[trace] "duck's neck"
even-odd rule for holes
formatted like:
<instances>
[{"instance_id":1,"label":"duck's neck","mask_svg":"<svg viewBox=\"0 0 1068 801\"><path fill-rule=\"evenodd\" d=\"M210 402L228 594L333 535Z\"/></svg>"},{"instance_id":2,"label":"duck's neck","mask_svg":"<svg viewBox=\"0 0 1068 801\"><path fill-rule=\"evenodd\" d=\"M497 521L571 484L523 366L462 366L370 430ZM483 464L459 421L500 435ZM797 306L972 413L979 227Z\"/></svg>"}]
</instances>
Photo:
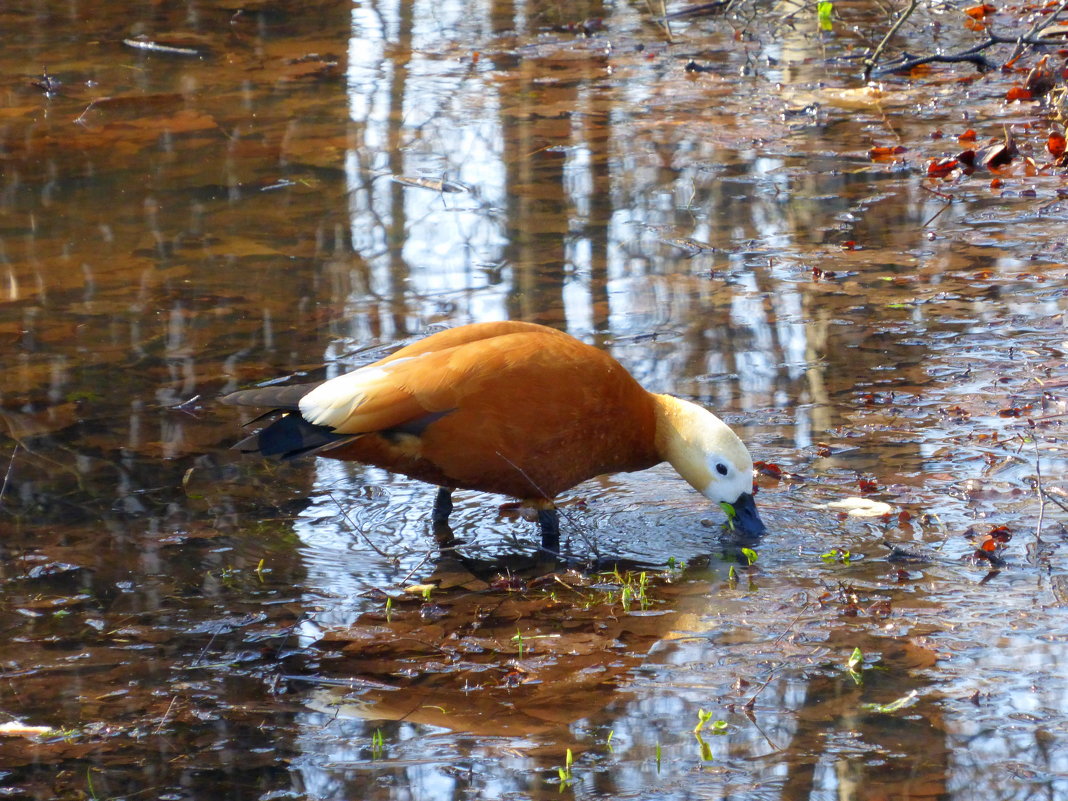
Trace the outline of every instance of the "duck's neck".
<instances>
[{"instance_id":1,"label":"duck's neck","mask_svg":"<svg viewBox=\"0 0 1068 801\"><path fill-rule=\"evenodd\" d=\"M660 458L669 462L684 479L700 492L704 493L713 479L708 460L710 453L717 452L722 444L736 440L739 448L745 449L729 427L713 414L697 404L667 395L655 395L656 415L656 448Z\"/></svg>"},{"instance_id":2,"label":"duck's neck","mask_svg":"<svg viewBox=\"0 0 1068 801\"><path fill-rule=\"evenodd\" d=\"M710 414L696 404L665 394L653 394L656 421L655 448L663 460L673 461L672 456L678 454L687 433L691 428L698 413Z\"/></svg>"}]
</instances>

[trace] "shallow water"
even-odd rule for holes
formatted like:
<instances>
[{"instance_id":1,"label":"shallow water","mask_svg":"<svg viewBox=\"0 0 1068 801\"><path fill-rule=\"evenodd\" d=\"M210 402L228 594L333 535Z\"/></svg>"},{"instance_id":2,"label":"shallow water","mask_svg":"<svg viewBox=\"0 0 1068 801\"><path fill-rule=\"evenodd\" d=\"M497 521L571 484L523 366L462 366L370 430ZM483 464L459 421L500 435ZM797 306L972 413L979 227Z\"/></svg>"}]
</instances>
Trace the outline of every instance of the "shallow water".
<instances>
[{"instance_id":1,"label":"shallow water","mask_svg":"<svg viewBox=\"0 0 1068 801\"><path fill-rule=\"evenodd\" d=\"M0 718L52 730L0 738L0 789L11 798L475 798L1055 798L1068 793L1064 546L1066 288L1064 170L937 182L925 178L926 160L954 154L966 126L985 140L1008 126L1039 162L1047 119L1037 104L1006 104L992 81L959 84L963 69L884 83L880 96L857 94L847 22L878 29L878 22L844 6L837 34L821 39L802 27L736 32L722 19L675 20L669 45L642 6L441 3L236 5L221 1L173 6L63 3L0 11L7 40L0 56L0 518L5 649L0 661ZM694 399L718 411L784 479L761 477L758 500L769 531L752 566L722 535L722 517L666 467L589 481L563 498L565 563L537 555L535 530L495 497L458 492L454 551L437 546L426 518L434 490L371 468L319 459L277 467L230 451L244 417L217 397L260 382L333 376L442 326L507 317L551 324L610 351L648 388ZM823 504L860 495L892 505L885 517L846 518ZM975 542L999 525L1011 534L998 567L976 556ZM906 145L898 161L869 160L873 142ZM686 73L691 58L716 71ZM144 41L193 53L145 50ZM712 717L696 737L699 709Z\"/></svg>"}]
</instances>

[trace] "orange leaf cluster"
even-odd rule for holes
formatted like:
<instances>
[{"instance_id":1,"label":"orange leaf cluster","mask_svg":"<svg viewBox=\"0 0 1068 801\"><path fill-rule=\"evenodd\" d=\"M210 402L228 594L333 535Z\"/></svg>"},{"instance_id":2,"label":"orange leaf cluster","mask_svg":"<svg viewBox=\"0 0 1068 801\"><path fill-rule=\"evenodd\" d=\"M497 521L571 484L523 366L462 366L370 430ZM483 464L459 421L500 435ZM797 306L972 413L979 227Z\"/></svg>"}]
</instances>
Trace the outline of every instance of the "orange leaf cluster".
<instances>
[{"instance_id":1,"label":"orange leaf cluster","mask_svg":"<svg viewBox=\"0 0 1068 801\"><path fill-rule=\"evenodd\" d=\"M907 151L907 148L899 145L894 147L886 146L873 146L869 151L869 158L874 161L881 161L890 160L899 155Z\"/></svg>"},{"instance_id":2,"label":"orange leaf cluster","mask_svg":"<svg viewBox=\"0 0 1068 801\"><path fill-rule=\"evenodd\" d=\"M1061 158L1066 153L1066 138L1063 133L1056 131L1052 131L1049 135L1046 146L1049 153L1055 158Z\"/></svg>"},{"instance_id":3,"label":"orange leaf cluster","mask_svg":"<svg viewBox=\"0 0 1068 801\"><path fill-rule=\"evenodd\" d=\"M997 9L995 6L986 3L970 7L964 9L964 13L972 19L982 19L991 14L996 13Z\"/></svg>"}]
</instances>

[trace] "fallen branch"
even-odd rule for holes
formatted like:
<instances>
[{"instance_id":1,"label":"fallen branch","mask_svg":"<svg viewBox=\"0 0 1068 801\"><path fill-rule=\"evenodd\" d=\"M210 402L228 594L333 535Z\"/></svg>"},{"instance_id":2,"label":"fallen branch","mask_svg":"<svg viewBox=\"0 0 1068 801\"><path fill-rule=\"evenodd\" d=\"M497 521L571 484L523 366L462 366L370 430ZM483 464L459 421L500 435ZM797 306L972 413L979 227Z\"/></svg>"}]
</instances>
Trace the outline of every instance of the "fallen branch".
<instances>
[{"instance_id":1,"label":"fallen branch","mask_svg":"<svg viewBox=\"0 0 1068 801\"><path fill-rule=\"evenodd\" d=\"M957 63L966 62L975 64L981 71L996 69L998 65L980 53L997 44L1014 44L1018 46L1049 46L1058 44L1057 40L1046 38L1037 38L1031 33L1020 37L1011 37L988 33L988 38L984 41L956 54L935 54L917 57L904 53L895 60L869 74L869 65L874 59L866 59L865 76L866 80L900 72L907 72L918 66L930 63ZM1060 6L1064 8L1068 0ZM1053 20L1043 20L1049 24Z\"/></svg>"},{"instance_id":2,"label":"fallen branch","mask_svg":"<svg viewBox=\"0 0 1068 801\"><path fill-rule=\"evenodd\" d=\"M701 16L709 16L721 13L726 13L730 8L735 0L719 0L716 2L710 2L688 7L666 14L665 18L669 20Z\"/></svg>"},{"instance_id":3,"label":"fallen branch","mask_svg":"<svg viewBox=\"0 0 1068 801\"><path fill-rule=\"evenodd\" d=\"M889 41L908 18L909 18L919 5L919 0L911 0L909 7L901 14L876 48L872 55L865 60L864 77L865 84L870 81L875 65Z\"/></svg>"},{"instance_id":4,"label":"fallen branch","mask_svg":"<svg viewBox=\"0 0 1068 801\"><path fill-rule=\"evenodd\" d=\"M936 54L919 57L914 57L904 53L899 57L899 62L889 64L875 73L876 78L899 72L907 72L917 67L931 63L972 63L982 72L995 69L997 65L979 53L964 52L959 54ZM984 48L990 46L990 44L983 44Z\"/></svg>"},{"instance_id":5,"label":"fallen branch","mask_svg":"<svg viewBox=\"0 0 1068 801\"><path fill-rule=\"evenodd\" d=\"M1026 46L1036 44L1050 44L1049 40L1034 42L1034 37L1041 31L1055 22L1057 18L1068 6L1068 0L1063 0L1060 6L1054 12L1044 17L1040 15L1030 30L1016 41L1016 46L1007 62L1010 64L1016 61L1022 54Z\"/></svg>"}]
</instances>

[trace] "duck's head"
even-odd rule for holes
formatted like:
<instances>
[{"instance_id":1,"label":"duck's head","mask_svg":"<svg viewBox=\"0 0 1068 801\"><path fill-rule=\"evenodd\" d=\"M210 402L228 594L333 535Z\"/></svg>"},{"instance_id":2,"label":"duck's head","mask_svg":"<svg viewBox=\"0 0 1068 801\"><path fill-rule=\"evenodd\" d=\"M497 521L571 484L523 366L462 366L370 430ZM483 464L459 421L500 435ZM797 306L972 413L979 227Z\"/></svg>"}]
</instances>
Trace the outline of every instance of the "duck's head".
<instances>
[{"instance_id":1,"label":"duck's head","mask_svg":"<svg viewBox=\"0 0 1068 801\"><path fill-rule=\"evenodd\" d=\"M721 505L727 513L732 526L743 535L757 537L763 535L766 529L758 513L753 496L753 461L747 448L730 427L712 413L693 403L666 395L656 395L658 410L656 435L658 451L690 485L710 500Z\"/></svg>"}]
</instances>

